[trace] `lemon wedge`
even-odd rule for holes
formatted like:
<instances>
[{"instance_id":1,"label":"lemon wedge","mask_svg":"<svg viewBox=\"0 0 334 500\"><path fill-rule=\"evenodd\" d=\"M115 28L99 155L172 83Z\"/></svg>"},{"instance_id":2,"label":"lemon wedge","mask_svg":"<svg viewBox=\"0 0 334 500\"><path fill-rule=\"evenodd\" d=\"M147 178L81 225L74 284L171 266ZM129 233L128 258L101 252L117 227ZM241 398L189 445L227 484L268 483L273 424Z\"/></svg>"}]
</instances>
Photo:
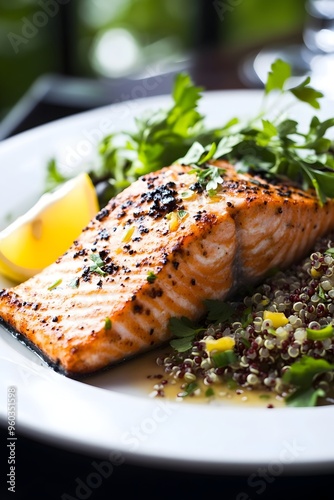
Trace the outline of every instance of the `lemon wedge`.
<instances>
[{"instance_id":1,"label":"lemon wedge","mask_svg":"<svg viewBox=\"0 0 334 500\"><path fill-rule=\"evenodd\" d=\"M31 277L53 262L66 251L87 224L99 210L98 200L95 189L87 173L83 173L68 181L52 192L43 194L34 206L27 212L17 219L0 233L0 273L14 281L21 282Z\"/></svg>"}]
</instances>

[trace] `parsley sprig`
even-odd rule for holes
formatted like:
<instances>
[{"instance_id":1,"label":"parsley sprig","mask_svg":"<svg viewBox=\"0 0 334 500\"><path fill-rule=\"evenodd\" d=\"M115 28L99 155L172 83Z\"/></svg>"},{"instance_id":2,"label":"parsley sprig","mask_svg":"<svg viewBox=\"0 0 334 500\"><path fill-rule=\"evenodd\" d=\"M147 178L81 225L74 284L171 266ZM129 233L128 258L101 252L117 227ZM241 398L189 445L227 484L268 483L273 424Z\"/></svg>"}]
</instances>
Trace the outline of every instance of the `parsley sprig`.
<instances>
[{"instance_id":1,"label":"parsley sprig","mask_svg":"<svg viewBox=\"0 0 334 500\"><path fill-rule=\"evenodd\" d=\"M315 406L318 398L324 396L324 392L322 389L314 387L314 380L316 376L334 370L334 365L323 359L315 359L309 356L303 356L301 359L292 364L289 370L284 373L283 381L291 386L295 387L295 391L286 398L287 406Z\"/></svg>"},{"instance_id":2,"label":"parsley sprig","mask_svg":"<svg viewBox=\"0 0 334 500\"><path fill-rule=\"evenodd\" d=\"M206 329L192 322L189 318L183 316L180 318L174 317L170 318L169 322L168 327L174 338L171 340L170 344L173 348L179 352L184 352L188 350L192 347L194 341L197 335Z\"/></svg>"},{"instance_id":3,"label":"parsley sprig","mask_svg":"<svg viewBox=\"0 0 334 500\"><path fill-rule=\"evenodd\" d=\"M193 84L189 75L182 73L177 76L172 91L172 103L169 108L150 111L135 119L135 130L115 132L104 138L99 147L99 160L88 171L98 190L101 208L112 197L142 175L152 172L178 161L192 165L199 180L208 191L215 191L223 181L223 171L212 164L215 160L222 159L234 164L238 171L256 173L268 179L285 179L303 189L313 188L321 203L334 196L334 160L331 139L326 136L329 129L334 126L334 117L321 121L319 117L313 116L305 130L301 130L300 124L286 115L293 104L299 102L318 110L323 94L311 86L308 76L297 85L291 86L291 66L278 58L271 66L263 92L263 105L258 114L245 123L236 117L217 128L210 129L205 126L205 117L197 110L203 89ZM46 189L52 188L68 179L53 159L48 164Z\"/></svg>"},{"instance_id":4,"label":"parsley sprig","mask_svg":"<svg viewBox=\"0 0 334 500\"><path fill-rule=\"evenodd\" d=\"M199 180L207 171L207 162L219 159L224 159L235 165L238 171L257 173L269 179L276 178L289 181L305 190L314 188L321 204L334 196L334 161L331 140L325 136L329 128L334 127L334 118L321 121L317 116L313 116L307 130L302 132L297 121L287 118L283 110L277 114L277 104L270 104L276 111L276 118L269 118L273 112L269 104L265 104L257 116L250 120L248 124L239 123L239 127L235 127L237 119L231 121L229 126L222 130L223 137L218 142L205 146L199 143L194 144L187 153L180 161L183 163L188 160L196 164L199 170L204 169L199 175ZM264 102L268 102L269 94L278 93L279 99L282 103L290 96L317 109L321 108L318 100L324 95L310 86L310 77L305 78L300 84L293 87L287 87L291 76L291 68L288 63L278 59L272 64L264 90ZM211 188L210 184L217 174L213 172L205 177L208 181L207 190ZM289 100L289 107L293 104Z\"/></svg>"}]
</instances>

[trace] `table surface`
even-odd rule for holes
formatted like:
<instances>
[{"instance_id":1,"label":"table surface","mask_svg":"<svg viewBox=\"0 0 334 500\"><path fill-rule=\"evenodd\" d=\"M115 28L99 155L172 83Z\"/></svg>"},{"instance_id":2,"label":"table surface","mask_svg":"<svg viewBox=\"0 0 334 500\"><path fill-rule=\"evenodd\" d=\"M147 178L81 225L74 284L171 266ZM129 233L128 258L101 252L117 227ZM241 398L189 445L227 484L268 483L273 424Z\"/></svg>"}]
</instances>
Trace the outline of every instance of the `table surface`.
<instances>
[{"instance_id":1,"label":"table surface","mask_svg":"<svg viewBox=\"0 0 334 500\"><path fill-rule=\"evenodd\" d=\"M0 499L15 498L16 500L42 498L46 500L61 499L80 499L89 498L93 500L114 498L115 494L120 491L127 493L127 497L141 493L147 498L169 499L176 498L206 498L211 495L227 499L239 500L292 498L296 495L303 499L314 498L320 493L321 500L332 498L333 476L327 470L322 474L298 476L288 475L272 476L265 469L256 471L247 475L209 474L205 473L154 468L124 462L111 468L105 465L104 474L96 475L96 469L101 463L101 457L85 455L39 442L20 434L18 418L18 437L16 449L17 470L15 495L8 492L4 477L1 477ZM36 89L25 98L3 122L0 126L0 135L3 139L26 129L42 123L111 102L117 101L127 82L103 82L67 80L58 78L47 80L47 92L44 86L39 95ZM216 53L208 52L185 63L184 69L190 73L196 83L208 89L223 89L246 88L250 85L240 72L245 55L231 52ZM2 473L7 469L6 460L6 432L2 428L1 435L0 458L2 462L0 469ZM77 84L84 90L85 99L68 99ZM160 93L169 93L175 68L165 80L165 86L159 88ZM333 439L330 428L329 439Z\"/></svg>"},{"instance_id":2,"label":"table surface","mask_svg":"<svg viewBox=\"0 0 334 500\"><path fill-rule=\"evenodd\" d=\"M117 492L125 492L128 498L135 498L144 493L146 499L170 500L174 499L188 499L221 498L228 500L276 500L298 498L304 500L318 498L322 500L329 500L333 498L333 474L327 473L314 475L274 475L270 468L257 468L247 475L211 474L206 473L156 468L123 462L112 465L103 458L81 454L46 444L23 436L18 433L16 445L16 490L15 495L8 492L4 481L0 487L0 499L5 500L12 498L16 500L33 500L41 498L47 500L68 500L89 498L93 500L102 500L114 498ZM6 449L6 432L1 430L1 451ZM0 468L1 472L8 469L5 463L5 457L1 454L3 464Z\"/></svg>"}]
</instances>

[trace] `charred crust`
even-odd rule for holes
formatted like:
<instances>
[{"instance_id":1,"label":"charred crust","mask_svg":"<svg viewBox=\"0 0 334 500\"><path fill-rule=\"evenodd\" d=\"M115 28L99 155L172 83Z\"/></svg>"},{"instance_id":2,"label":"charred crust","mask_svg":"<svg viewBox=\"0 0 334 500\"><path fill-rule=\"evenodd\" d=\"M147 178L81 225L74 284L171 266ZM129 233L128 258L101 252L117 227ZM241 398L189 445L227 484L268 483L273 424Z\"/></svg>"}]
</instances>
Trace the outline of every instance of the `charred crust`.
<instances>
[{"instance_id":1,"label":"charred crust","mask_svg":"<svg viewBox=\"0 0 334 500\"><path fill-rule=\"evenodd\" d=\"M147 290L146 294L150 297L154 299L163 295L163 290L159 287L151 287Z\"/></svg>"},{"instance_id":2,"label":"charred crust","mask_svg":"<svg viewBox=\"0 0 334 500\"><path fill-rule=\"evenodd\" d=\"M101 221L109 216L110 212L110 210L106 208L103 208L103 209L99 211L97 215L95 217L96 220Z\"/></svg>"},{"instance_id":3,"label":"charred crust","mask_svg":"<svg viewBox=\"0 0 334 500\"><path fill-rule=\"evenodd\" d=\"M109 240L110 236L109 232L105 228L103 229L102 230L98 232L99 239L102 240Z\"/></svg>"},{"instance_id":4,"label":"charred crust","mask_svg":"<svg viewBox=\"0 0 334 500\"><path fill-rule=\"evenodd\" d=\"M132 205L133 205L133 201L129 199L130 200L128 200L121 205L121 209L125 209Z\"/></svg>"},{"instance_id":5,"label":"charred crust","mask_svg":"<svg viewBox=\"0 0 334 500\"><path fill-rule=\"evenodd\" d=\"M134 314L142 314L144 309L142 304L138 303L135 303L133 306L133 310Z\"/></svg>"},{"instance_id":6,"label":"charred crust","mask_svg":"<svg viewBox=\"0 0 334 500\"><path fill-rule=\"evenodd\" d=\"M163 185L155 187L151 184L148 184L149 190L146 192L141 194L141 204L145 203L149 203L149 209L147 215L155 219L163 217L164 215L177 209L178 205L181 201L178 197L178 193L175 189L176 185L174 182L169 182Z\"/></svg>"},{"instance_id":7,"label":"charred crust","mask_svg":"<svg viewBox=\"0 0 334 500\"><path fill-rule=\"evenodd\" d=\"M87 251L84 249L82 249L78 251L73 254L73 259L75 259L79 257L83 257L87 255Z\"/></svg>"}]
</instances>

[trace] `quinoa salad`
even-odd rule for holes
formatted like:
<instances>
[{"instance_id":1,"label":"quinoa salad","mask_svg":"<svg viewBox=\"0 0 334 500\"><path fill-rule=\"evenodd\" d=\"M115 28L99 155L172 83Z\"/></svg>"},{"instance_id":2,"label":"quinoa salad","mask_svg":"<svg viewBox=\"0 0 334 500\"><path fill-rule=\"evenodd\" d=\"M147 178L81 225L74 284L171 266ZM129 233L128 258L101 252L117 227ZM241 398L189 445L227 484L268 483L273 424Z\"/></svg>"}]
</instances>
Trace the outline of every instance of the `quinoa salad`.
<instances>
[{"instance_id":1,"label":"quinoa salad","mask_svg":"<svg viewBox=\"0 0 334 500\"><path fill-rule=\"evenodd\" d=\"M282 401L285 406L314 406L334 403L333 391L334 363L334 233L318 241L312 253L301 262L285 271L276 271L259 286L227 302L207 301L207 315L201 323L195 325L185 318L171 320L170 327L174 334L170 350L155 360L164 373L155 377L153 396L164 397L169 386L174 385L177 399L214 399L228 388L237 394L253 392L263 399ZM276 405L271 402L265 405L271 409Z\"/></svg>"}]
</instances>

